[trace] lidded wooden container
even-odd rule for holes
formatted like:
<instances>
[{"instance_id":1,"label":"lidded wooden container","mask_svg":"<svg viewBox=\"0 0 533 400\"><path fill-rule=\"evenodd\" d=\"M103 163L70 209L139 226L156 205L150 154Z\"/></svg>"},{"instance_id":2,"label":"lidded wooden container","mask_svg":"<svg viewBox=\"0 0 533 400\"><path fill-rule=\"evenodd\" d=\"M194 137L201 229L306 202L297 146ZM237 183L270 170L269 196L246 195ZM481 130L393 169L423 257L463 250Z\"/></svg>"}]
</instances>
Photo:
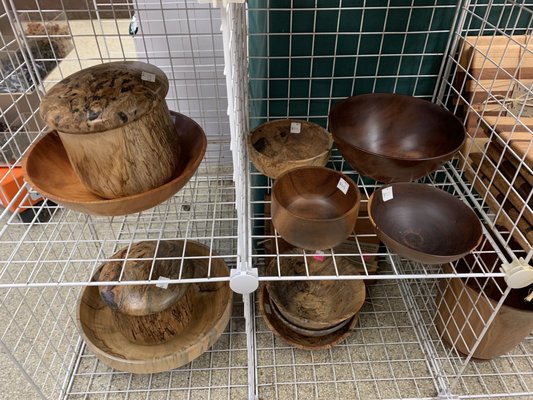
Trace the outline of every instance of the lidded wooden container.
<instances>
[{"instance_id":1,"label":"lidded wooden container","mask_svg":"<svg viewBox=\"0 0 533 400\"><path fill-rule=\"evenodd\" d=\"M162 185L171 179L178 164L180 152L178 139L165 100L168 89L168 79L160 69L152 65L136 61L121 61L98 65L76 72L61 81L48 91L42 100L40 108L41 116L50 127L58 132L73 168L83 184L91 191L104 198L117 198L142 193Z\"/></svg>"},{"instance_id":2,"label":"lidded wooden container","mask_svg":"<svg viewBox=\"0 0 533 400\"><path fill-rule=\"evenodd\" d=\"M112 311L113 321L116 327L129 341L140 344L159 344L170 340L185 330L191 319L193 308L193 286L185 283L168 285L166 289L153 284L127 285L111 285L99 286L100 297ZM183 260L182 266L183 241L163 241L159 243L146 241L133 244L130 249L124 248L112 256L112 261L108 262L101 267L98 279L100 282L157 280L161 277L172 279L184 278L191 278L194 274L194 266L187 260ZM169 257L178 257L173 259Z\"/></svg>"}]
</instances>

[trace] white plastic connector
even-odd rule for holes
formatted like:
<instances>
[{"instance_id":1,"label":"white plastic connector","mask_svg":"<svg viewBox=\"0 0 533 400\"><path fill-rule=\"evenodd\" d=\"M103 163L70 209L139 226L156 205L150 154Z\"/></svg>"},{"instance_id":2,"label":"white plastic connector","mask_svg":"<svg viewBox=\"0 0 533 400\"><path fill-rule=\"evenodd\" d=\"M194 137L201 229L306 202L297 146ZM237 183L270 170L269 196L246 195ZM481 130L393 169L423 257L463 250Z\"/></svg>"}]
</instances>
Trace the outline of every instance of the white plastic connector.
<instances>
[{"instance_id":1,"label":"white plastic connector","mask_svg":"<svg viewBox=\"0 0 533 400\"><path fill-rule=\"evenodd\" d=\"M225 7L230 3L243 3L246 1L244 0L198 0L199 3L203 4L208 3L212 3L213 7Z\"/></svg>"},{"instance_id":2,"label":"white plastic connector","mask_svg":"<svg viewBox=\"0 0 533 400\"><path fill-rule=\"evenodd\" d=\"M232 269L230 275L230 287L235 293L244 294L249 294L253 292L257 289L259 285L258 274L257 268L250 268L252 269L242 270Z\"/></svg>"},{"instance_id":3,"label":"white plastic connector","mask_svg":"<svg viewBox=\"0 0 533 400\"><path fill-rule=\"evenodd\" d=\"M505 273L505 280L508 286L515 289L523 288L533 284L533 269L530 265L525 262L524 258L518 258L520 259L514 260L510 263L506 263L502 264L501 272Z\"/></svg>"}]
</instances>

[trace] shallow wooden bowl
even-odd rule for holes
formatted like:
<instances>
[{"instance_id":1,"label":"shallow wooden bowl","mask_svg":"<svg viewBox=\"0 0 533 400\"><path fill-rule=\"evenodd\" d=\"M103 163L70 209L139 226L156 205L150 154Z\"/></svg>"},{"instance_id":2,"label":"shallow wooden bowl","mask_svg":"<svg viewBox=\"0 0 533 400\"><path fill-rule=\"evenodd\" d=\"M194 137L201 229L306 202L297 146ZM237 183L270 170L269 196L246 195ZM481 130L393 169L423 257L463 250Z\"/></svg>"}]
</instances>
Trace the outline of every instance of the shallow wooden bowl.
<instances>
[{"instance_id":1,"label":"shallow wooden bowl","mask_svg":"<svg viewBox=\"0 0 533 400\"><path fill-rule=\"evenodd\" d=\"M166 288L160 288L155 285L118 285L112 284L98 287L103 301L112 309L115 325L124 336L132 342L144 344L162 343L172 338L187 328L193 311L191 284L186 283L171 284ZM188 259L182 259L185 241L179 240L159 241L144 241L135 243L120 250L111 257L111 261L104 263L97 278L99 282L136 281L157 280L161 277L171 279L189 279L194 277L195 269L193 263Z\"/></svg>"},{"instance_id":2,"label":"shallow wooden bowl","mask_svg":"<svg viewBox=\"0 0 533 400\"><path fill-rule=\"evenodd\" d=\"M293 346L305 350L319 350L328 349L333 347L348 337L354 329L358 321L358 313L351 317L348 323L334 332L321 336L309 336L303 335L292 330L280 320L272 310L271 301L266 286L262 285L259 289L259 306L264 320L268 327L274 334Z\"/></svg>"},{"instance_id":3,"label":"shallow wooden bowl","mask_svg":"<svg viewBox=\"0 0 533 400\"><path fill-rule=\"evenodd\" d=\"M369 199L368 206L369 217L380 240L394 252L406 258L426 264L441 264L451 262L461 258L476 248L482 240L483 234L481 223L471 208L454 196L439 189L427 185L416 183L397 183L382 187L374 192Z\"/></svg>"},{"instance_id":4,"label":"shallow wooden bowl","mask_svg":"<svg viewBox=\"0 0 533 400\"><path fill-rule=\"evenodd\" d=\"M288 171L277 178L273 185L271 211L273 225L284 240L296 247L313 250L329 249L342 243L353 231L357 219L361 195L357 186L352 180L339 172L322 167L300 167ZM346 186L346 194L338 187L339 182L343 182Z\"/></svg>"},{"instance_id":5,"label":"shallow wooden bowl","mask_svg":"<svg viewBox=\"0 0 533 400\"><path fill-rule=\"evenodd\" d=\"M192 284L192 294L193 312L187 328L170 340L160 344L144 345L131 342L118 330L113 321L112 311L102 299L97 286L88 286L84 288L77 306L77 320L80 333L89 348L99 360L110 367L122 371L134 373L154 373L166 371L185 365L200 356L216 342L225 329L230 319L232 306L232 292L227 282ZM196 270L205 275L207 268L211 269L211 276L225 277L229 276L229 268L220 258L212 258L210 264L208 258L192 260ZM205 257L211 254L210 249L199 243L187 241L186 255L190 257ZM97 271L92 281L96 281L99 271Z\"/></svg>"},{"instance_id":6,"label":"shallow wooden bowl","mask_svg":"<svg viewBox=\"0 0 533 400\"><path fill-rule=\"evenodd\" d=\"M408 96L384 93L375 93L351 97L336 104L331 110L329 116L330 129L338 149L349 164L361 174L385 183L414 180L433 172L443 163L452 158L453 154L461 148L466 136L464 126L453 114L441 107L427 101Z\"/></svg>"},{"instance_id":7,"label":"shallow wooden bowl","mask_svg":"<svg viewBox=\"0 0 533 400\"><path fill-rule=\"evenodd\" d=\"M71 165L63 145L55 131L51 131L31 147L23 162L23 169L26 181L38 192L57 203L67 208L77 211L95 215L113 216L129 214L139 212L158 205L172 196L182 188L189 181L202 161L207 145L207 140L201 127L191 119L184 115L177 113L171 113L174 119L174 124L181 148L181 155L178 166L171 180L161 186L143 193L114 199L105 199L96 195L87 189L78 178Z\"/></svg>"},{"instance_id":8,"label":"shallow wooden bowl","mask_svg":"<svg viewBox=\"0 0 533 400\"><path fill-rule=\"evenodd\" d=\"M316 330L327 329L335 326L350 318L359 311L364 303L366 295L365 286L363 280L299 280L295 281L269 281L266 285L269 292L271 301L275 303L282 316L292 324L305 329ZM317 260L311 255L304 256L302 250L294 249L285 254L294 254L289 257L283 256L279 258L281 276L305 276L308 270L310 276L336 276L336 270L339 275L359 275L358 266L347 258L341 257L335 257L336 268L331 255L324 255L324 261ZM266 272L268 276L277 275L278 261L274 259L268 264Z\"/></svg>"},{"instance_id":9,"label":"shallow wooden bowl","mask_svg":"<svg viewBox=\"0 0 533 400\"><path fill-rule=\"evenodd\" d=\"M254 165L261 173L274 179L286 171L301 166L325 166L329 158L333 142L331 134L319 125L307 121L287 119L268 122L257 127L248 135L247 142L250 159ZM291 133L291 124L300 124L300 133Z\"/></svg>"}]
</instances>

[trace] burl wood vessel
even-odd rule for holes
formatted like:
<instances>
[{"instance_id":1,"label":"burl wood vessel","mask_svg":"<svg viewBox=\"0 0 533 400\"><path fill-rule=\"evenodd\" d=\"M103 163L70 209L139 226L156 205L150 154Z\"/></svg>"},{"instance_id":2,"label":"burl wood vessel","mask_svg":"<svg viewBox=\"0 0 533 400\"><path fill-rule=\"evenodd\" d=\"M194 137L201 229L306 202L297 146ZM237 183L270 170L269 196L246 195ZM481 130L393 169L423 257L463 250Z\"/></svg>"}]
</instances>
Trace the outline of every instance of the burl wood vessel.
<instances>
[{"instance_id":1,"label":"burl wood vessel","mask_svg":"<svg viewBox=\"0 0 533 400\"><path fill-rule=\"evenodd\" d=\"M64 146L74 170L82 182L89 190L102 197L112 199L141 193L157 187L171 179L178 164L179 154L179 144L165 100L168 89L168 81L164 73L153 65L135 61L123 61L102 64L79 71L62 80L47 92L41 103L40 111L42 117L49 126L57 131Z\"/></svg>"},{"instance_id":2,"label":"burl wood vessel","mask_svg":"<svg viewBox=\"0 0 533 400\"><path fill-rule=\"evenodd\" d=\"M115 285L99 286L99 291L103 301L111 308L114 322L118 330L130 341L143 344L162 343L171 339L186 328L191 318L193 305L191 301L192 293L190 284L171 284L166 288L160 288L153 284L139 285ZM165 241L159 242L144 241L133 244L130 248L126 247L113 255L112 260L106 263L101 267L98 279L100 282L157 280L161 277L172 279L191 278L194 274L194 267L189 260L179 258L167 259L159 259L166 257L177 257L183 255L183 241Z\"/></svg>"}]
</instances>

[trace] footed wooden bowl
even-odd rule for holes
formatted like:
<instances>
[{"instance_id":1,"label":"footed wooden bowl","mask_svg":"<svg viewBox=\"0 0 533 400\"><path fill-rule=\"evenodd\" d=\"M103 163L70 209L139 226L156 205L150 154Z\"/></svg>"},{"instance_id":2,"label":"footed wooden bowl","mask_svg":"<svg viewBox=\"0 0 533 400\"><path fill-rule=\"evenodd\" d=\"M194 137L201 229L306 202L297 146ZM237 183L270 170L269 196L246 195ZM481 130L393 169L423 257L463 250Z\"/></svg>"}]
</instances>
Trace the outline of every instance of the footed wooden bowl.
<instances>
[{"instance_id":1,"label":"footed wooden bowl","mask_svg":"<svg viewBox=\"0 0 533 400\"><path fill-rule=\"evenodd\" d=\"M408 96L385 93L375 93L351 97L336 104L331 110L329 116L330 129L338 149L349 164L357 171L363 175L385 183L415 180L434 171L461 148L466 136L464 126L454 115L445 109L427 101Z\"/></svg>"},{"instance_id":2,"label":"footed wooden bowl","mask_svg":"<svg viewBox=\"0 0 533 400\"><path fill-rule=\"evenodd\" d=\"M191 119L184 115L172 112L176 132L180 144L181 154L178 165L170 181L156 188L143 193L114 199L105 199L93 193L85 187L73 170L63 145L56 132L52 131L48 133L31 147L23 162L23 169L26 181L38 192L57 203L69 209L94 215L113 216L129 214L139 212L158 205L172 196L182 188L189 181L202 161L207 145L207 140L201 127Z\"/></svg>"},{"instance_id":3,"label":"footed wooden bowl","mask_svg":"<svg viewBox=\"0 0 533 400\"><path fill-rule=\"evenodd\" d=\"M301 166L325 166L329 158L333 142L331 134L319 125L305 121L284 119L268 122L256 127L248 136L247 140L250 159L254 165L261 173L274 179L286 171ZM291 132L291 124L299 124L299 133Z\"/></svg>"},{"instance_id":4,"label":"footed wooden bowl","mask_svg":"<svg viewBox=\"0 0 533 400\"><path fill-rule=\"evenodd\" d=\"M357 313L349 319L349 322L336 331L320 336L307 336L292 330L272 311L272 304L266 286L262 285L259 289L259 306L264 320L268 327L274 334L293 346L305 350L319 350L328 349L333 347L345 339L351 334L357 323L359 314Z\"/></svg>"},{"instance_id":5,"label":"footed wooden bowl","mask_svg":"<svg viewBox=\"0 0 533 400\"><path fill-rule=\"evenodd\" d=\"M375 191L369 199L368 208L369 217L380 240L394 252L406 258L426 264L442 264L454 261L461 258L475 249L480 243L483 237L482 225L473 210L460 200L450 194L431 186L417 183L396 183L381 188Z\"/></svg>"},{"instance_id":6,"label":"footed wooden bowl","mask_svg":"<svg viewBox=\"0 0 533 400\"><path fill-rule=\"evenodd\" d=\"M298 280L296 281L270 281L266 284L271 300L276 306L282 316L292 324L304 329L315 330L321 330L333 327L350 318L359 311L364 303L366 295L365 285L362 280ZM305 276L308 270L310 276L336 276L338 270L338 275L359 275L359 270L356 264L343 257L335 257L335 265L332 256L325 254L323 262L308 254L304 257L302 250L294 249L285 254L293 254L289 257L283 256L279 258L281 276ZM277 276L277 259L273 259L269 264L266 271L268 276Z\"/></svg>"},{"instance_id":7,"label":"footed wooden bowl","mask_svg":"<svg viewBox=\"0 0 533 400\"><path fill-rule=\"evenodd\" d=\"M361 195L356 184L349 178L337 171L321 167L301 167L287 171L277 178L272 189L272 202L271 206L272 222L275 228L284 240L296 247L313 250L329 249L342 243L353 231L357 219ZM345 190L338 188L342 185Z\"/></svg>"},{"instance_id":8,"label":"footed wooden bowl","mask_svg":"<svg viewBox=\"0 0 533 400\"><path fill-rule=\"evenodd\" d=\"M129 341L115 325L111 309L102 299L97 286L88 286L84 288L77 306L77 320L80 333L89 348L100 361L112 368L122 371L134 373L154 373L166 371L185 365L200 356L216 342L225 329L230 319L232 307L232 292L227 282L215 282L211 283L192 284L191 301L193 305L193 311L186 328L168 341L158 344L145 345ZM209 248L199 243L187 241L186 257L205 257L192 260L196 273L205 277L209 268L213 277L229 277L229 269L221 258L207 258L211 253ZM93 278L94 283L100 272L98 270Z\"/></svg>"}]
</instances>

